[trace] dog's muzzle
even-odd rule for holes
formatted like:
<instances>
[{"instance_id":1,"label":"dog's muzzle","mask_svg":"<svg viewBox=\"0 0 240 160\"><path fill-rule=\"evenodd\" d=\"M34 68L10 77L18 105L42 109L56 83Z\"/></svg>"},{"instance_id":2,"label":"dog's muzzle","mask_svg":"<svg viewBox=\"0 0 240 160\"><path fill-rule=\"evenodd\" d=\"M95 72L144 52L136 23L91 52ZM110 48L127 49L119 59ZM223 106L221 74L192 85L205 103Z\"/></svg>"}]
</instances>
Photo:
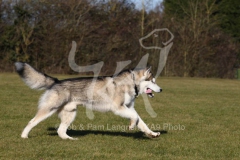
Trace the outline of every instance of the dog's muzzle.
<instances>
[{"instance_id":1,"label":"dog's muzzle","mask_svg":"<svg viewBox=\"0 0 240 160\"><path fill-rule=\"evenodd\" d=\"M153 90L149 88L147 88L146 93L150 98L153 98L154 97ZM162 92L162 89L159 89L159 92L156 93L158 93Z\"/></svg>"}]
</instances>

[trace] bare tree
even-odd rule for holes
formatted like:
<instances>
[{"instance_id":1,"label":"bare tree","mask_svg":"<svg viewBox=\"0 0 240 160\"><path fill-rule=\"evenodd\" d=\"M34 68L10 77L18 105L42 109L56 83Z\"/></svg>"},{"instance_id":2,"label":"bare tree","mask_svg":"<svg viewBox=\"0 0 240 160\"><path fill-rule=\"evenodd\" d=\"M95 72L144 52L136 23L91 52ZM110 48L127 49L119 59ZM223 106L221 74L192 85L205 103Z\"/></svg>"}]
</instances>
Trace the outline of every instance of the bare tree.
<instances>
[{"instance_id":1,"label":"bare tree","mask_svg":"<svg viewBox=\"0 0 240 160\"><path fill-rule=\"evenodd\" d=\"M184 1L185 2L178 0L174 2L181 8L183 17L180 18L176 15L170 18L172 22L175 32L176 30L177 36L181 42L178 49L182 52L183 58L183 62L184 76L193 76L198 74L197 68L199 68L200 62L201 57L206 57L207 55L211 55L211 50L206 43L208 42L209 35L211 31L217 24L216 18L213 13L217 10L216 0L208 0L198 1L194 0Z\"/></svg>"}]
</instances>

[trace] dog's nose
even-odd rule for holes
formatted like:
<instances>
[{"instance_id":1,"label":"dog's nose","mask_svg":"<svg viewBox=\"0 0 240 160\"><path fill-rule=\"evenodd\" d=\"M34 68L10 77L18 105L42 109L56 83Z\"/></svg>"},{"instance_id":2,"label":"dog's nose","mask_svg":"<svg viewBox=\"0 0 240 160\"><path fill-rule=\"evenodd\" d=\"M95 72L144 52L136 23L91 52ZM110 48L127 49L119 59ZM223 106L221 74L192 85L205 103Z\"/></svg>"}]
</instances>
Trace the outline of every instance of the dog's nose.
<instances>
[{"instance_id":1,"label":"dog's nose","mask_svg":"<svg viewBox=\"0 0 240 160\"><path fill-rule=\"evenodd\" d=\"M160 92L162 92L162 89L160 89Z\"/></svg>"}]
</instances>

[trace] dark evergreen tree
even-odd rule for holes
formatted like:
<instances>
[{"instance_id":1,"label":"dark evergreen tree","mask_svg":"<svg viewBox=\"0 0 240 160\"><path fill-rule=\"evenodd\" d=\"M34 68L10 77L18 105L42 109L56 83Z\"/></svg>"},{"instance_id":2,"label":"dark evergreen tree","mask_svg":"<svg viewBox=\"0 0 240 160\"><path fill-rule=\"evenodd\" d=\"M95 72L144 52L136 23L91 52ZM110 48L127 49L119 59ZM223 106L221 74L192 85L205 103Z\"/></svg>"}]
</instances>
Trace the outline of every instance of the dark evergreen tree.
<instances>
[{"instance_id":1,"label":"dark evergreen tree","mask_svg":"<svg viewBox=\"0 0 240 160\"><path fill-rule=\"evenodd\" d=\"M240 42L240 1L238 0L217 0L219 1L215 2L219 4L219 11L218 13L220 18L221 24L220 22L221 27L224 31L228 33L235 38Z\"/></svg>"}]
</instances>

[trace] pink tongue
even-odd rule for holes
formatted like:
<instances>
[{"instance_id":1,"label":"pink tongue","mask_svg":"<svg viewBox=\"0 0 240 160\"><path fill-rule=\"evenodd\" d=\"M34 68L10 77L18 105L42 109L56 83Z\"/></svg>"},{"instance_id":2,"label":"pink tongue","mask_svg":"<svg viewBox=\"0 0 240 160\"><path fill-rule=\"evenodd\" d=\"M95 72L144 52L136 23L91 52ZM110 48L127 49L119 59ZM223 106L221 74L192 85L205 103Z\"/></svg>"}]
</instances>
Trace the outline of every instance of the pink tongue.
<instances>
[{"instance_id":1,"label":"pink tongue","mask_svg":"<svg viewBox=\"0 0 240 160\"><path fill-rule=\"evenodd\" d=\"M148 94L153 92L152 91L151 89L147 89L146 93Z\"/></svg>"}]
</instances>

